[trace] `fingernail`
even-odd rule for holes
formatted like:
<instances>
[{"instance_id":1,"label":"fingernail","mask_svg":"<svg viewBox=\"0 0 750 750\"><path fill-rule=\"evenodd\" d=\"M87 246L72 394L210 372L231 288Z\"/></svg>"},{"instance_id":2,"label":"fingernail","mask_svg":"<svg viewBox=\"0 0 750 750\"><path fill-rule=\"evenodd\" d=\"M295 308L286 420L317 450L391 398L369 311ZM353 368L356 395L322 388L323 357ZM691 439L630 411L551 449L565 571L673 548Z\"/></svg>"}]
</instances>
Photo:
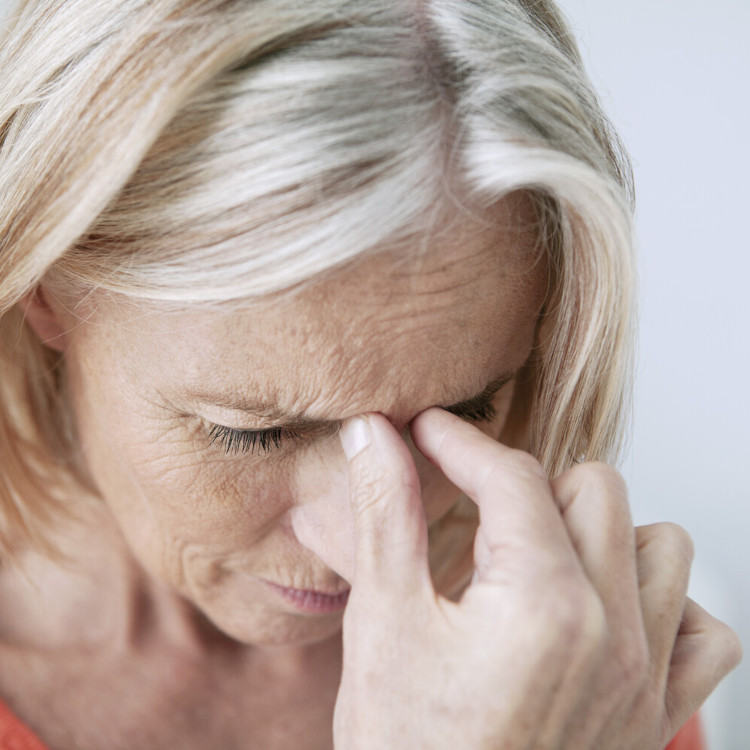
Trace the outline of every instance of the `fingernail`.
<instances>
[{"instance_id":1,"label":"fingernail","mask_svg":"<svg viewBox=\"0 0 750 750\"><path fill-rule=\"evenodd\" d=\"M358 416L346 419L343 423L339 433L341 444L346 457L350 461L370 444L371 436L371 429L368 420L363 417Z\"/></svg>"}]
</instances>

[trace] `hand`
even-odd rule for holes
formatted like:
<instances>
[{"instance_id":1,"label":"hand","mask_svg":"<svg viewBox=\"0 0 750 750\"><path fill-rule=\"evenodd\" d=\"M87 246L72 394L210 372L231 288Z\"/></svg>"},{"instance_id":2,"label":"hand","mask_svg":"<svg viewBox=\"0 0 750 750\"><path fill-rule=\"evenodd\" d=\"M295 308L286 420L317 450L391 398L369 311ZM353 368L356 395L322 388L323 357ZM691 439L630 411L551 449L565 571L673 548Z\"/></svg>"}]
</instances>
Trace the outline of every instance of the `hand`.
<instances>
[{"instance_id":1,"label":"hand","mask_svg":"<svg viewBox=\"0 0 750 750\"><path fill-rule=\"evenodd\" d=\"M740 646L734 633L685 597L692 552L688 536L678 527L668 524L632 529L623 481L611 467L582 463L550 482L531 455L505 447L444 410L431 409L414 419L411 432L416 447L479 506L480 523L475 542L476 576L457 605L435 594L427 563L427 537L417 474L409 449L384 416L367 415L346 424L341 438L349 458L351 500L356 530L354 581L344 620L344 668L335 712L334 733L336 750L405 749L661 750L740 658Z\"/></svg>"}]
</instances>

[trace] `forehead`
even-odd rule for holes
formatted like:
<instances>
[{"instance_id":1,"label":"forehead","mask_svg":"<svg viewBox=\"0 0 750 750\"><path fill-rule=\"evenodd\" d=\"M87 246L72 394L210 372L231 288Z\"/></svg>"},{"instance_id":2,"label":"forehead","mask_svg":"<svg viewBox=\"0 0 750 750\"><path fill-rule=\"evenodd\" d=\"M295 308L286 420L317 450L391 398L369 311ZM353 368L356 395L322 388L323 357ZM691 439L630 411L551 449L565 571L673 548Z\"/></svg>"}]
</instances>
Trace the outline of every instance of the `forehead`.
<instances>
[{"instance_id":1,"label":"forehead","mask_svg":"<svg viewBox=\"0 0 750 750\"><path fill-rule=\"evenodd\" d=\"M374 254L290 294L279 295L248 305L220 311L197 309L165 314L145 312L120 325L114 318L107 325L112 356L129 351L124 367L133 369L132 377L155 380L169 393L235 404L274 404L278 409L322 419L339 418L364 411L390 411L396 419L401 412L435 403L455 403L481 390L489 380L518 368L527 357L546 283L545 263L536 257L534 238L515 212L506 211L500 222L467 215Z\"/></svg>"}]
</instances>

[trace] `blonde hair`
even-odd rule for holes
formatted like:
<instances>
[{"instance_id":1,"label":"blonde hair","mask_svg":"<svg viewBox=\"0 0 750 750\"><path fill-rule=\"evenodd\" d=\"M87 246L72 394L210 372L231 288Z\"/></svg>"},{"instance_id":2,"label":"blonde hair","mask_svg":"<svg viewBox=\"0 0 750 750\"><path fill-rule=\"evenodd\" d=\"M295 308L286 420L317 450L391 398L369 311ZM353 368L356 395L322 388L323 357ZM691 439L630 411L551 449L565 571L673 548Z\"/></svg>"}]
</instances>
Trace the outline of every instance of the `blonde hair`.
<instances>
[{"instance_id":1,"label":"blonde hair","mask_svg":"<svg viewBox=\"0 0 750 750\"><path fill-rule=\"evenodd\" d=\"M530 400L520 407L528 424L528 447L553 476L578 459L615 460L627 411L633 329L630 169L583 70L576 47L557 9L547 0L426 0L412 4L390 0L110 0L22 0L6 22L0 55L0 266L0 544L8 551L14 536L43 541L42 526L51 524L69 488L80 482L59 384L60 363L27 327L16 303L44 280L60 288L102 289L135 298L183 304L220 303L267 295L313 279L395 238L419 231L458 181L476 203L489 207L511 192L524 191L535 199L541 240L550 262L551 284L529 382Z\"/></svg>"}]
</instances>

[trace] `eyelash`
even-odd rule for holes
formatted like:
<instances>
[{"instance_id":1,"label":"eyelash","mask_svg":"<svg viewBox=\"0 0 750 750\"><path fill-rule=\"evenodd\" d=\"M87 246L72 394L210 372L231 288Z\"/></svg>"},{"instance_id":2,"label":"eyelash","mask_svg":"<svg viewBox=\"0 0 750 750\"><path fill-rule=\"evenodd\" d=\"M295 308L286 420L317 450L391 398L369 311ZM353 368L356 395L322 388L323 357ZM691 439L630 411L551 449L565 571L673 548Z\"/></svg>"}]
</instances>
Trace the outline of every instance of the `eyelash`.
<instances>
[{"instance_id":1,"label":"eyelash","mask_svg":"<svg viewBox=\"0 0 750 750\"><path fill-rule=\"evenodd\" d=\"M491 400L489 400L472 406L471 411L460 413L448 406L445 410L455 414L465 420L472 423L481 422L492 422L497 416L497 411Z\"/></svg>"},{"instance_id":2,"label":"eyelash","mask_svg":"<svg viewBox=\"0 0 750 750\"><path fill-rule=\"evenodd\" d=\"M277 427L260 430L240 430L222 425L214 424L209 431L209 445L215 445L220 448L228 455L248 454L259 455L269 453L280 448L285 441L302 441L305 436L299 432ZM468 422L489 422L496 418L497 412L491 400L477 405L469 413L457 414ZM450 408L446 408L448 412L456 413Z\"/></svg>"},{"instance_id":3,"label":"eyelash","mask_svg":"<svg viewBox=\"0 0 750 750\"><path fill-rule=\"evenodd\" d=\"M261 430L240 430L216 424L211 427L209 434L209 445L215 445L221 448L227 455L248 454L255 454L257 449L258 455L280 448L283 441L288 440L301 440L302 434L282 428L272 428Z\"/></svg>"}]
</instances>

